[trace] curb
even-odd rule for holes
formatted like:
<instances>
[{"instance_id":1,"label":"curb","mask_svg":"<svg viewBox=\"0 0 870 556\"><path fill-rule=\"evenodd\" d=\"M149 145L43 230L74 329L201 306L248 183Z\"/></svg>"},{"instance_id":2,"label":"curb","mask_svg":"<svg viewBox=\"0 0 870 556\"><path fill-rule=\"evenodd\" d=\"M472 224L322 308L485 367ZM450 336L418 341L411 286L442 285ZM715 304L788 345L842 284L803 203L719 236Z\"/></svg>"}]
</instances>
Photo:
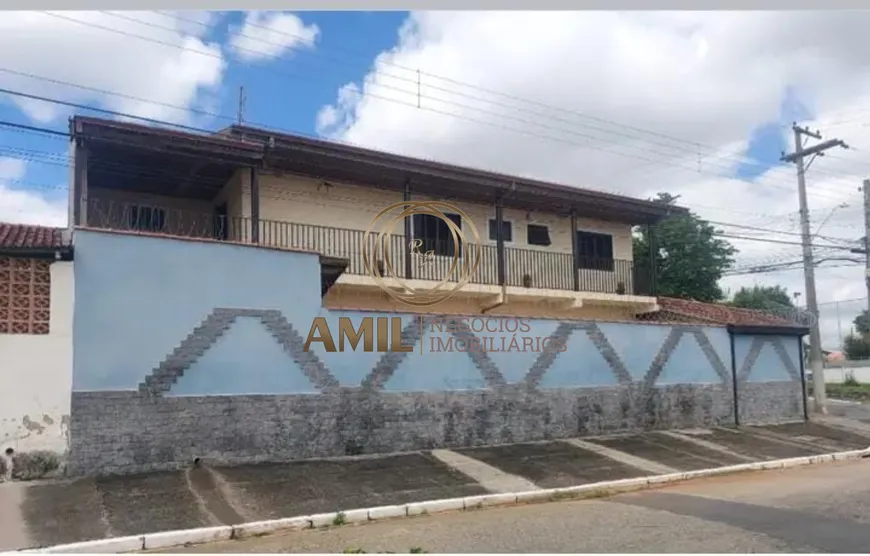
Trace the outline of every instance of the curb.
<instances>
[{"instance_id":1,"label":"curb","mask_svg":"<svg viewBox=\"0 0 870 556\"><path fill-rule=\"evenodd\" d=\"M397 505L358 509L232 525L152 533L142 535L113 538L16 551L20 553L116 553L167 548L254 537L286 531L301 530L454 511L470 511L485 508L529 503L598 498L696 479L752 471L784 469L837 461L855 460L870 457L870 447L866 449L735 465L717 468L587 484L578 486L509 493L498 493L448 499L433 500Z\"/></svg>"}]
</instances>

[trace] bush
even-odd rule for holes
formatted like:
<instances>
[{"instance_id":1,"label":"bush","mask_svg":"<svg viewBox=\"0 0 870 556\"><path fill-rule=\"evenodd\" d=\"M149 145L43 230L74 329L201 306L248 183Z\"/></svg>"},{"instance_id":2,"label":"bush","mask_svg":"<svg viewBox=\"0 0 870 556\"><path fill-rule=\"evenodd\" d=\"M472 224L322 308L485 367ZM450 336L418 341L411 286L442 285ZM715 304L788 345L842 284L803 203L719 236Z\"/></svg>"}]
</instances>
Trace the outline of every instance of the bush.
<instances>
[{"instance_id":1,"label":"bush","mask_svg":"<svg viewBox=\"0 0 870 556\"><path fill-rule=\"evenodd\" d=\"M853 371L849 371L845 376L843 384L847 386L860 386L860 384L855 377Z\"/></svg>"},{"instance_id":2,"label":"bush","mask_svg":"<svg viewBox=\"0 0 870 556\"><path fill-rule=\"evenodd\" d=\"M62 463L61 456L54 452L46 450L36 450L29 452L15 453L12 457L12 478L19 480L31 480L43 478L52 473L60 468Z\"/></svg>"}]
</instances>

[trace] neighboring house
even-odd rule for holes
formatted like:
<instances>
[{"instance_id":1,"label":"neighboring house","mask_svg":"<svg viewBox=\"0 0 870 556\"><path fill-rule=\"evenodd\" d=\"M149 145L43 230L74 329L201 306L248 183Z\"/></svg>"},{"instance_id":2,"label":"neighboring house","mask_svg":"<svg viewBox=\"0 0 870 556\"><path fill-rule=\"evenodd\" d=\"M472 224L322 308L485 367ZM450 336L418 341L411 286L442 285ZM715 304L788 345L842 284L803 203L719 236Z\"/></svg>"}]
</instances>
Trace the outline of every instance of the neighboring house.
<instances>
[{"instance_id":1,"label":"neighboring house","mask_svg":"<svg viewBox=\"0 0 870 556\"><path fill-rule=\"evenodd\" d=\"M633 319L635 315L657 310L653 273L649 260L633 261L631 227L652 224L683 209L636 199L389 154L237 125L211 136L77 116L71 121L75 165L70 204L70 225L258 244L274 248L311 250L323 255L323 306L332 309L405 310L383 292L366 272L362 251L363 235L381 209L404 200L442 200L455 204L470 217L482 240L480 267L470 284L434 310L444 313L478 313L491 309L488 314L560 318ZM439 280L454 252L447 225L433 216L417 215L398 225L392 244L393 269L413 287L426 288ZM406 247L410 238L423 240L428 249L434 250L440 263L424 269L410 263Z\"/></svg>"},{"instance_id":2,"label":"neighboring house","mask_svg":"<svg viewBox=\"0 0 870 556\"><path fill-rule=\"evenodd\" d=\"M73 283L72 252L65 229L17 224L0 223L0 362L0 381L0 450L11 448L17 452L36 450L49 450L62 453L67 449L72 373L72 343Z\"/></svg>"}]
</instances>

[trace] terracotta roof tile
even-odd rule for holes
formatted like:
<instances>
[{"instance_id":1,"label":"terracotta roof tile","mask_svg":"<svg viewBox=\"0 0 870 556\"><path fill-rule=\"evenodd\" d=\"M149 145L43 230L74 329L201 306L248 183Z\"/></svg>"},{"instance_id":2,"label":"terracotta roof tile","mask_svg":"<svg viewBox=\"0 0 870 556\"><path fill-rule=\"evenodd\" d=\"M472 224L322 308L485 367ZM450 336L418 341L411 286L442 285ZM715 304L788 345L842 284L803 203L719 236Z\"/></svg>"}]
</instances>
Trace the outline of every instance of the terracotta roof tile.
<instances>
[{"instance_id":1,"label":"terracotta roof tile","mask_svg":"<svg viewBox=\"0 0 870 556\"><path fill-rule=\"evenodd\" d=\"M0 222L0 249L53 249L66 247L63 237L63 228L59 228L24 224L4 223Z\"/></svg>"},{"instance_id":2,"label":"terracotta roof tile","mask_svg":"<svg viewBox=\"0 0 870 556\"><path fill-rule=\"evenodd\" d=\"M786 318L779 317L760 311L725 306L725 305L664 297L659 297L658 302L660 312L646 315L645 320L679 320L684 322L705 323L725 325L786 326L795 324Z\"/></svg>"}]
</instances>

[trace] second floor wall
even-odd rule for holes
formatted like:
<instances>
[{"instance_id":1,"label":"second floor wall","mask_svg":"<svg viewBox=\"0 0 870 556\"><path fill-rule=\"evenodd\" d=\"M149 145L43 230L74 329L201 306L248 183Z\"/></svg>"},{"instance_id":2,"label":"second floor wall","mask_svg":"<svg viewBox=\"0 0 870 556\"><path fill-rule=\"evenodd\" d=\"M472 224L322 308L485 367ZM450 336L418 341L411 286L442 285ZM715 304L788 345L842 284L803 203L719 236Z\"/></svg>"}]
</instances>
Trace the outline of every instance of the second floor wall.
<instances>
[{"instance_id":1,"label":"second floor wall","mask_svg":"<svg viewBox=\"0 0 870 556\"><path fill-rule=\"evenodd\" d=\"M377 214L389 205L403 201L403 193L288 175L266 174L260 178L260 215L263 220L294 222L364 231L369 228ZM571 226L570 218L535 212L505 209L503 216L505 228L505 246L510 248L536 250L570 255L572 251ZM626 224L577 218L578 230L612 237L612 258L627 261L632 259L631 225ZM496 217L495 207L411 194L413 200L446 201L456 206L468 216L476 229L483 245L495 246L496 242L490 228ZM241 197L250 199L250 183L242 179ZM533 230L533 237L529 238L529 227ZM403 233L400 225L395 233Z\"/></svg>"},{"instance_id":2,"label":"second floor wall","mask_svg":"<svg viewBox=\"0 0 870 556\"><path fill-rule=\"evenodd\" d=\"M608 293L633 292L638 281L632 261L631 225L624 223L577 218L579 263L575 266L572 256L571 218L562 216L507 208L503 211L506 281L508 286L568 290L573 289L574 271L579 272L580 290ZM351 274L365 274L362 252L363 235L377 215L388 206L404 201L402 192L272 172L261 172L259 179L259 243L275 247L314 250L328 256L349 259ZM92 189L89 193L89 205L95 217L88 220L95 226L163 230L169 234L247 241L252 239L251 172L240 168L213 199L203 200L110 190ZM463 211L476 229L482 246L479 270L473 282L498 285L495 229L496 207L417 195L412 192L412 200L449 201ZM403 272L408 249L403 226L400 222L390 243L394 272ZM438 267L414 273L417 278L440 280L445 276L451 258L448 248L439 259ZM460 221L468 240L472 240L468 223ZM449 232L442 231L442 238L449 238Z\"/></svg>"}]
</instances>

